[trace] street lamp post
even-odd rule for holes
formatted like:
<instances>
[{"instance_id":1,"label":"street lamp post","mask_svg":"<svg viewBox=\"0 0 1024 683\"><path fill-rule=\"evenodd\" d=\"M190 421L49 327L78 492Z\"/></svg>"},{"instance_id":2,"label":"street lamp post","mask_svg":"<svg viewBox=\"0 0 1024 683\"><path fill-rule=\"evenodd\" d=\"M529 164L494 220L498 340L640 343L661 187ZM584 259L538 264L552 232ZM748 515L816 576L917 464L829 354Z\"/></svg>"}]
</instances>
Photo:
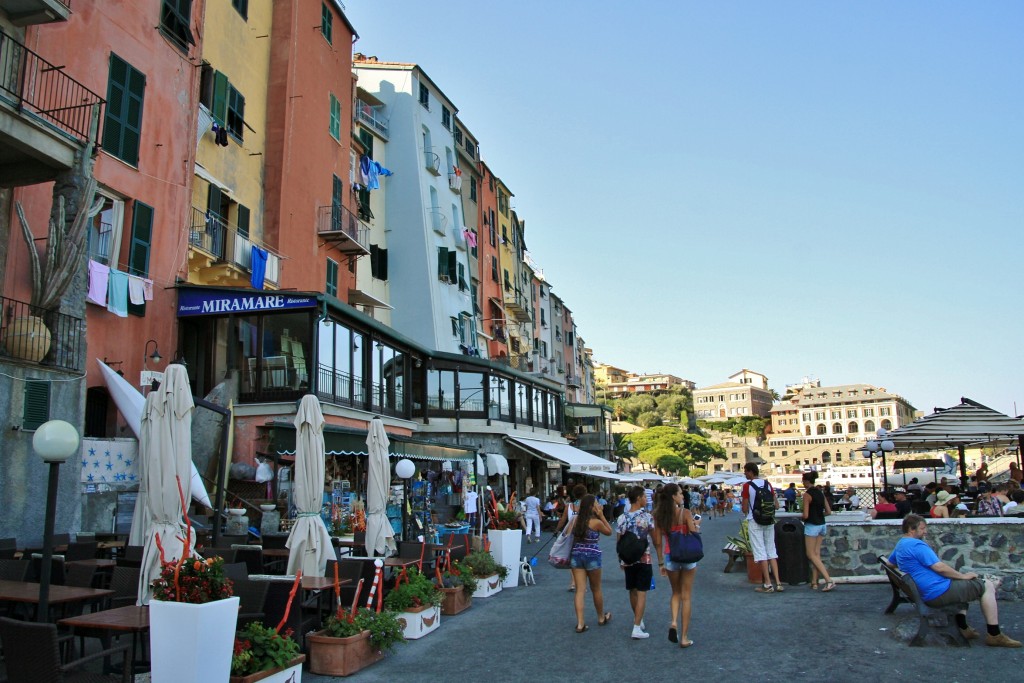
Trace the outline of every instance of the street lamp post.
<instances>
[{"instance_id":1,"label":"street lamp post","mask_svg":"<svg viewBox=\"0 0 1024 683\"><path fill-rule=\"evenodd\" d=\"M395 475L404 481L403 492L402 519L403 517L403 541L409 541L413 540L408 532L412 529L410 517L407 513L409 506L409 490L411 479L415 474L416 469L414 463L408 459L404 458L395 463Z\"/></svg>"},{"instance_id":2,"label":"street lamp post","mask_svg":"<svg viewBox=\"0 0 1024 683\"><path fill-rule=\"evenodd\" d=\"M46 505L38 606L37 621L48 622L48 601L51 578L51 569L53 550L53 536L60 465L78 450L79 436L75 428L64 420L51 420L41 425L32 437L33 448L49 466L49 476Z\"/></svg>"},{"instance_id":3,"label":"street lamp post","mask_svg":"<svg viewBox=\"0 0 1024 683\"><path fill-rule=\"evenodd\" d=\"M865 447L859 450L864 457L869 459L869 467L871 475L872 489L872 495L873 499L877 504L877 496L873 463L873 453Z\"/></svg>"},{"instance_id":4,"label":"street lamp post","mask_svg":"<svg viewBox=\"0 0 1024 683\"><path fill-rule=\"evenodd\" d=\"M883 480L882 485L883 493L888 494L888 486L886 474L886 454L892 452L895 447L892 441L884 438L887 434L886 429L878 430L876 438L867 442L865 448L872 454L881 453L883 471L882 476Z\"/></svg>"}]
</instances>

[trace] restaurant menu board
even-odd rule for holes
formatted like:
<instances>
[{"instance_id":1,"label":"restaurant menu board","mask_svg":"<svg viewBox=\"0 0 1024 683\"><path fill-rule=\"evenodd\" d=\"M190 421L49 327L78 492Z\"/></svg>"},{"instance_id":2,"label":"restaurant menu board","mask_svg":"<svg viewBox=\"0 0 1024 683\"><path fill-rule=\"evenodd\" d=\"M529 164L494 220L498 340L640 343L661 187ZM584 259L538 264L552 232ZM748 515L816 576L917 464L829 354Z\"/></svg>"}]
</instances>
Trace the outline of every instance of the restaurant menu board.
<instances>
[{"instance_id":1,"label":"restaurant menu board","mask_svg":"<svg viewBox=\"0 0 1024 683\"><path fill-rule=\"evenodd\" d=\"M131 529L132 522L138 494L137 492L120 492L117 496L117 501L114 534L129 534Z\"/></svg>"}]
</instances>

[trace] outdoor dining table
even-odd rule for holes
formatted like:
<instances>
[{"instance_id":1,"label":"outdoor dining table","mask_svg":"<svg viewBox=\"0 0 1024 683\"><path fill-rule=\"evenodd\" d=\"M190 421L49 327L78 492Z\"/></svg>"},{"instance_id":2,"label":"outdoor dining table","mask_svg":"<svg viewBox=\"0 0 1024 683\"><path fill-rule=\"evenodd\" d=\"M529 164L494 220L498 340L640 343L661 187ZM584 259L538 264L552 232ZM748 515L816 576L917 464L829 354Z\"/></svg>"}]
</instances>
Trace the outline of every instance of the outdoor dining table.
<instances>
[{"instance_id":1,"label":"outdoor dining table","mask_svg":"<svg viewBox=\"0 0 1024 683\"><path fill-rule=\"evenodd\" d=\"M114 591L106 589L98 589L59 585L51 585L49 589L48 602L51 607L59 605L63 608L74 604L94 601L112 595ZM40 583L0 580L0 603L18 603L38 606ZM33 618L37 618L37 614L33 613Z\"/></svg>"},{"instance_id":2,"label":"outdoor dining table","mask_svg":"<svg viewBox=\"0 0 1024 683\"><path fill-rule=\"evenodd\" d=\"M99 638L104 649L108 649L112 638L121 634L130 633L132 637L127 659L130 675L134 675L136 660L136 642L138 634L147 633L149 629L149 606L128 605L111 609L65 618L58 621L59 625L71 628L76 635Z\"/></svg>"},{"instance_id":3,"label":"outdoor dining table","mask_svg":"<svg viewBox=\"0 0 1024 683\"><path fill-rule=\"evenodd\" d=\"M77 566L92 567L101 570L110 570L117 566L117 561L113 559L97 558L78 560L65 561L65 567Z\"/></svg>"}]
</instances>

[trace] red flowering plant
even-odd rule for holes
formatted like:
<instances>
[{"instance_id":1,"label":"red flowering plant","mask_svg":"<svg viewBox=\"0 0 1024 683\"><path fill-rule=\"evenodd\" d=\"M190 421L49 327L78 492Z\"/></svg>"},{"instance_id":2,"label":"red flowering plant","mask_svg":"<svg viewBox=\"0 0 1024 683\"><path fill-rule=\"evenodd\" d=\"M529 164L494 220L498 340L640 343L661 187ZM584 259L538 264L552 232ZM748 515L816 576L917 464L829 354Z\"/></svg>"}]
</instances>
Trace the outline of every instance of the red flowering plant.
<instances>
[{"instance_id":1,"label":"red flowering plant","mask_svg":"<svg viewBox=\"0 0 1024 683\"><path fill-rule=\"evenodd\" d=\"M204 559L197 556L188 556L191 545L191 525L186 512L184 516L186 531L181 559L166 561L159 533L155 538L160 557L161 568L159 577L151 582L152 595L154 600L200 604L228 598L233 595L233 582L224 575L223 558L215 557ZM187 510L181 485L178 479L178 488L183 510Z\"/></svg>"}]
</instances>

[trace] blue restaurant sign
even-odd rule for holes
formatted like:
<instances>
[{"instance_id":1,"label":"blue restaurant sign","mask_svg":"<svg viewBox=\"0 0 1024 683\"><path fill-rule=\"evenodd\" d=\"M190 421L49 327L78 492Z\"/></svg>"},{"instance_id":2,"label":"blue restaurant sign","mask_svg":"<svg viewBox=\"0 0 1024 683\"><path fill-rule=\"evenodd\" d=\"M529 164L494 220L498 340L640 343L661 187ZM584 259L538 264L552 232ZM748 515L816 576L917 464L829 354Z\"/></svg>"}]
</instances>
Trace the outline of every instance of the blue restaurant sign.
<instances>
[{"instance_id":1,"label":"blue restaurant sign","mask_svg":"<svg viewBox=\"0 0 1024 683\"><path fill-rule=\"evenodd\" d=\"M177 313L178 317L209 315L220 315L237 313L248 314L263 313L316 307L317 301L315 296L307 294L231 292L222 290L182 289L178 293L178 308Z\"/></svg>"}]
</instances>

